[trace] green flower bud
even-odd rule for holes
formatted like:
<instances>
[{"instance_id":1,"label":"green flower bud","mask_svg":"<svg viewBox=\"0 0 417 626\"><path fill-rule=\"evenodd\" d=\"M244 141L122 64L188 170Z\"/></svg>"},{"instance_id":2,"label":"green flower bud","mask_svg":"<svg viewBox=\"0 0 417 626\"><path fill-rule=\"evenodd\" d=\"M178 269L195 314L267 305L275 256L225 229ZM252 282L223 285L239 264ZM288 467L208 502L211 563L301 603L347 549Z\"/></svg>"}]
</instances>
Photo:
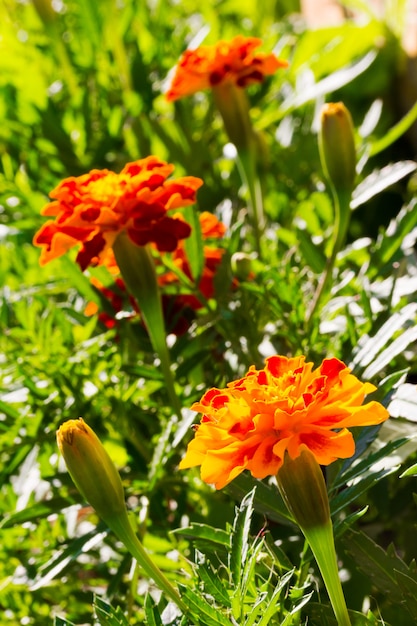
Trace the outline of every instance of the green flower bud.
<instances>
[{"instance_id":1,"label":"green flower bud","mask_svg":"<svg viewBox=\"0 0 417 626\"><path fill-rule=\"evenodd\" d=\"M330 514L327 490L321 468L312 452L305 445L299 457L292 459L287 452L283 464L278 472L276 478L279 489L288 509L302 530L314 527L326 526L330 521Z\"/></svg>"},{"instance_id":2,"label":"green flower bud","mask_svg":"<svg viewBox=\"0 0 417 626\"><path fill-rule=\"evenodd\" d=\"M353 188L356 172L356 156L354 140L354 130L351 116L348 110L340 101L339 103L329 103L324 105L321 112L321 127L319 137L319 144L320 154L323 170L337 192L351 192Z\"/></svg>"},{"instance_id":3,"label":"green flower bud","mask_svg":"<svg viewBox=\"0 0 417 626\"><path fill-rule=\"evenodd\" d=\"M248 279L253 271L253 260L250 254L241 252L237 252L232 255L231 260L231 267L233 275L237 277L240 280L244 280Z\"/></svg>"},{"instance_id":4,"label":"green flower bud","mask_svg":"<svg viewBox=\"0 0 417 626\"><path fill-rule=\"evenodd\" d=\"M125 513L124 492L120 476L107 452L93 430L81 419L76 420L70 420L61 425L57 433L57 442L73 481L84 498L95 510L100 517L107 523L116 516Z\"/></svg>"}]
</instances>

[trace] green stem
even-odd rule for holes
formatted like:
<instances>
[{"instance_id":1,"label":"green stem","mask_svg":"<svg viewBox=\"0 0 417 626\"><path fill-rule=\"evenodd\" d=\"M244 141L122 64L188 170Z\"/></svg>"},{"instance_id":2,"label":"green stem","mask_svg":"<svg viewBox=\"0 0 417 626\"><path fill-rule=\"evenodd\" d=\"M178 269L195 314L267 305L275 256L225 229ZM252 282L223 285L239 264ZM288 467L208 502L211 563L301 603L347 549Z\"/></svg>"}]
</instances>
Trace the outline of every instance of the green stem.
<instances>
[{"instance_id":1,"label":"green stem","mask_svg":"<svg viewBox=\"0 0 417 626\"><path fill-rule=\"evenodd\" d=\"M181 405L176 392L168 348L166 341L166 335L161 298L155 265L150 246L136 246L125 233L120 233L113 245L113 251L122 276L129 291L137 301L153 347L159 357L161 368L172 407L179 418L181 418Z\"/></svg>"},{"instance_id":2,"label":"green stem","mask_svg":"<svg viewBox=\"0 0 417 626\"><path fill-rule=\"evenodd\" d=\"M307 447L302 446L298 457L292 459L286 452L283 464L279 470L276 477L278 487L285 504L302 531L313 553L323 578L339 626L351 626L339 577L327 489L321 469L312 452Z\"/></svg>"},{"instance_id":3,"label":"green stem","mask_svg":"<svg viewBox=\"0 0 417 626\"><path fill-rule=\"evenodd\" d=\"M223 120L226 132L230 140L236 147L238 155L237 164L242 180L248 188L250 217L254 233L256 250L261 257L261 236L264 226L263 198L257 165L257 161L260 155L258 138L252 126L249 103L245 90L238 87L229 81L212 87L215 102Z\"/></svg>"},{"instance_id":4,"label":"green stem","mask_svg":"<svg viewBox=\"0 0 417 626\"><path fill-rule=\"evenodd\" d=\"M126 516L118 516L106 521L111 529L122 542L129 552L137 561L144 571L146 575L153 579L155 583L161 591L177 605L180 610L184 613L188 613L188 608L182 601L178 593L166 577L151 559L134 532L130 523L126 511Z\"/></svg>"},{"instance_id":5,"label":"green stem","mask_svg":"<svg viewBox=\"0 0 417 626\"><path fill-rule=\"evenodd\" d=\"M331 520L325 525L306 529L302 529L312 551L321 573L325 585L339 626L351 626L350 620L340 580L334 543L333 530Z\"/></svg>"},{"instance_id":6,"label":"green stem","mask_svg":"<svg viewBox=\"0 0 417 626\"><path fill-rule=\"evenodd\" d=\"M256 164L253 152L241 149L238 153L237 164L243 181L246 185L249 193L249 204L250 214L255 240L255 245L259 258L262 258L261 249L261 234L264 228L264 219L263 196L259 177L256 170Z\"/></svg>"},{"instance_id":7,"label":"green stem","mask_svg":"<svg viewBox=\"0 0 417 626\"><path fill-rule=\"evenodd\" d=\"M318 285L306 317L306 323L307 329L309 332L314 317L319 310L323 298L329 291L334 267L337 256L345 240L349 223L350 213L351 191L339 191L333 190L335 213L335 228L333 234L333 241L331 254L327 261L326 266Z\"/></svg>"}]
</instances>

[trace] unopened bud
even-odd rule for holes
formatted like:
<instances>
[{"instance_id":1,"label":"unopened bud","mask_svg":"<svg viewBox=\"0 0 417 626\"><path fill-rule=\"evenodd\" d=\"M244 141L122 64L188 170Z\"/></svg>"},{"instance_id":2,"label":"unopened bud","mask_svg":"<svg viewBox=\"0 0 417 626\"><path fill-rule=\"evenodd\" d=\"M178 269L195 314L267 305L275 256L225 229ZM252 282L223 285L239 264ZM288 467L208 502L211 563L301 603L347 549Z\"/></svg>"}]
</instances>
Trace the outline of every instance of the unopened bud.
<instances>
[{"instance_id":1,"label":"unopened bud","mask_svg":"<svg viewBox=\"0 0 417 626\"><path fill-rule=\"evenodd\" d=\"M356 172L356 156L354 140L354 130L351 116L348 110L340 101L339 103L329 103L324 105L321 112L321 127L319 135L319 146L322 165L326 175L335 188L336 192L351 192L353 188Z\"/></svg>"},{"instance_id":2,"label":"unopened bud","mask_svg":"<svg viewBox=\"0 0 417 626\"><path fill-rule=\"evenodd\" d=\"M231 260L231 267L233 275L240 280L245 280L249 277L253 270L253 259L249 254L241 252L237 252L232 255Z\"/></svg>"},{"instance_id":3,"label":"unopened bud","mask_svg":"<svg viewBox=\"0 0 417 626\"><path fill-rule=\"evenodd\" d=\"M122 514L126 512L123 487L120 476L110 457L99 439L91 428L81 419L76 420L70 420L61 425L57 433L57 443L72 479L81 494L107 524L115 516Z\"/></svg>"}]
</instances>

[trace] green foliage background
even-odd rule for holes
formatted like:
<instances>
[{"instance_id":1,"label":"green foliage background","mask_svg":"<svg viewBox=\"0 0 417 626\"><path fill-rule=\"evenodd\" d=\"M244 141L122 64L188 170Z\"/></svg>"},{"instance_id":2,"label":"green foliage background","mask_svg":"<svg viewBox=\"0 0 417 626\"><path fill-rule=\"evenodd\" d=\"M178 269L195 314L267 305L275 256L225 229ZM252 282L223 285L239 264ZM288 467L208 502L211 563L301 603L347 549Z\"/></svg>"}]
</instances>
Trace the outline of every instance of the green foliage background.
<instances>
[{"instance_id":1,"label":"green foliage background","mask_svg":"<svg viewBox=\"0 0 417 626\"><path fill-rule=\"evenodd\" d=\"M297 2L250 1L196 2L85 0L16 2L0 2L0 492L0 620L8 625L181 623L163 612L166 604L134 567L122 547L81 500L56 452L55 431L64 420L83 416L102 439L121 472L132 517L145 544L167 576L179 586L202 624L334 624L334 619L309 553L269 484L258 484L254 495L251 477L243 476L223 492L214 492L200 481L197 472L177 472L196 415L185 410L182 421L172 417L164 383L142 325L124 319L111 331L84 313L88 301L106 305L69 255L41 268L31 238L44 221L39 212L60 179L101 167L119 171L127 162L153 154L175 164L175 174L199 176L205 181L198 195L198 210L233 216L224 244L227 252L216 279L216 296L170 349L182 406L189 407L210 386L223 386L254 364L261 367L266 354L304 354L316 363L330 355L346 361L360 377L379 385L378 397L395 415L383 428L357 433L359 461L331 465L328 479L348 602L355 624L408 625L417 619L415 558L417 554L414 478L398 476L416 461L414 435L417 410L416 312L417 272L415 245L417 223L415 146L407 132L417 117L417 107L407 93L405 56L399 38L404 2L382 20L371 14L366 3L355 2L363 19L314 31L305 28ZM208 91L169 105L162 95L167 75L187 46L204 38L211 43L240 33L262 37L264 51L274 50L291 64L250 93L252 121L266 143L262 177L268 225L264 259L254 259L252 233L245 228L246 198L235 163L224 149L227 138ZM359 165L347 245L337 259L331 290L309 325L305 321L310 302L325 267L333 223L333 201L322 172L317 145L318 113L324 101L344 101L354 119ZM253 278L238 274L236 252L249 254ZM230 286L236 271L240 282L234 290Z\"/></svg>"}]
</instances>

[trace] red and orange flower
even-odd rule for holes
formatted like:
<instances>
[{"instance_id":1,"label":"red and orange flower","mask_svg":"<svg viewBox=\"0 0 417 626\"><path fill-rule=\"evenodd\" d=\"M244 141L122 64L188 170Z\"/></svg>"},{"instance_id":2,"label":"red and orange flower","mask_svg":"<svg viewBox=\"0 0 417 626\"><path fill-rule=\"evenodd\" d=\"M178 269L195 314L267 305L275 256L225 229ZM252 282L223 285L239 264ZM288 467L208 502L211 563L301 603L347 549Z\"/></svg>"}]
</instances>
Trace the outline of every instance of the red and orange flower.
<instances>
[{"instance_id":1,"label":"red and orange flower","mask_svg":"<svg viewBox=\"0 0 417 626\"><path fill-rule=\"evenodd\" d=\"M222 83L231 82L240 88L244 88L252 84L262 82L267 75L272 75L280 68L287 67L287 62L277 58L273 53L267 54L255 51L263 42L258 38L238 35L229 42L221 40L214 45L202 46L193 50L185 50L179 62L169 89L165 96L170 102L204 89L214 87Z\"/></svg>"},{"instance_id":2,"label":"red and orange flower","mask_svg":"<svg viewBox=\"0 0 417 626\"><path fill-rule=\"evenodd\" d=\"M149 157L127 164L119 174L106 170L94 170L84 175L65 179L49 195L55 200L44 207L42 214L56 218L45 223L34 237L34 244L42 247L40 263L44 264L64 254L70 249L81 244L77 260L83 271L88 265L102 263L119 234L124 230L136 245L141 246L152 243L161 251L175 251L179 241L189 236L191 227L183 220L170 214L173 210L195 203L197 189L203 184L201 179L189 176L173 180L167 180L175 167L153 156Z\"/></svg>"},{"instance_id":3,"label":"red and orange flower","mask_svg":"<svg viewBox=\"0 0 417 626\"><path fill-rule=\"evenodd\" d=\"M360 382L344 363L335 358L325 359L317 369L302 356L292 358L274 356L267 359L264 369L257 371L253 365L242 379L230 383L226 389L212 389L206 392L200 402L195 403L191 409L203 413L202 419L180 465L181 469L201 465L201 478L220 490L247 468L255 478L261 479L269 475L276 475L283 465L285 454L295 460L306 447L312 453L319 464L326 465L340 458L349 458L354 454L355 444L349 427L379 424L388 418L389 414L383 406L376 401L372 401L362 406L365 396L375 390L374 384Z\"/></svg>"}]
</instances>

